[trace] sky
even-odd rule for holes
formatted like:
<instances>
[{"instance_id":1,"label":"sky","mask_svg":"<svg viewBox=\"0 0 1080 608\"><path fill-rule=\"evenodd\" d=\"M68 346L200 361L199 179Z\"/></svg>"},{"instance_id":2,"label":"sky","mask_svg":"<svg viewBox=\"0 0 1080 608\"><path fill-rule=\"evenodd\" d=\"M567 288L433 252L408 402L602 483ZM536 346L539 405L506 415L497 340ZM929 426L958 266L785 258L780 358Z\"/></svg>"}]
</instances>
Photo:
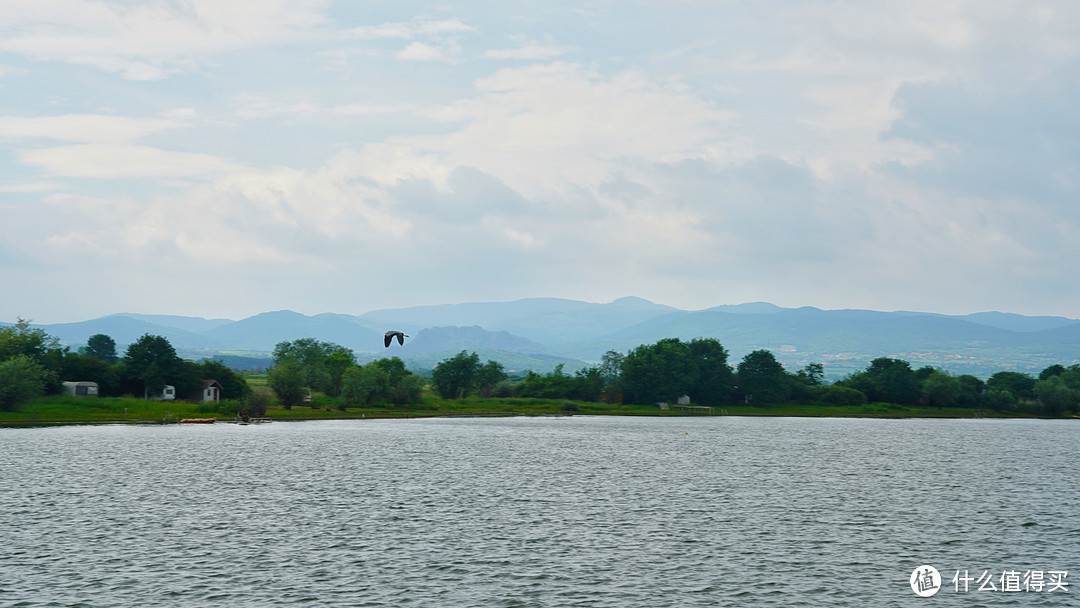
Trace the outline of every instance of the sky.
<instances>
[{"instance_id":1,"label":"sky","mask_svg":"<svg viewBox=\"0 0 1080 608\"><path fill-rule=\"evenodd\" d=\"M965 313L989 311L1080 317L1080 4L1072 0L682 1L463 2L284 0L4 0L0 13L0 321L73 322L121 312L238 319L272 310L358 314L381 308L546 297L602 302L632 295L687 310L759 300L787 306Z\"/></svg>"}]
</instances>

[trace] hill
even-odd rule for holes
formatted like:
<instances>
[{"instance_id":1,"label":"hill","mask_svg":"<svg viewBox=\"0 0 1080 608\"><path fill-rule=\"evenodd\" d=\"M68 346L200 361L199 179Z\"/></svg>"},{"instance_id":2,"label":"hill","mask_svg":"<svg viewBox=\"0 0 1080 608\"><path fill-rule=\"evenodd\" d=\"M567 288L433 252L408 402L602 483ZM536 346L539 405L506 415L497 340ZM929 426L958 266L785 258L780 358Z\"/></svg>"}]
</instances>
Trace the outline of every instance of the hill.
<instances>
[{"instance_id":1,"label":"hill","mask_svg":"<svg viewBox=\"0 0 1080 608\"><path fill-rule=\"evenodd\" d=\"M397 355L415 369L424 369L463 350L486 354L509 369L548 372L561 362L569 373L599 360L607 350L625 353L637 346L666 338L716 338L727 348L733 364L755 349L769 349L791 371L816 361L825 365L828 377L836 378L865 367L874 358L884 356L906 359L916 366L928 365L984 377L1001 370L1037 372L1054 363L1080 363L1080 321L1063 317L1034 317L998 312L952 315L906 311L824 310L811 307L786 308L763 302L719 306L697 311L686 311L632 297L601 304L554 298L532 298L508 302L479 302L378 310L359 315L327 313L310 316L287 310L262 313L239 321L163 315L117 314L77 323L38 326L70 346L82 346L90 336L101 332L114 338L120 352L144 334L162 335L187 357L235 356L264 361L278 342L310 337L351 348L362 359ZM382 332L392 327L412 336L403 347L383 348Z\"/></svg>"}]
</instances>

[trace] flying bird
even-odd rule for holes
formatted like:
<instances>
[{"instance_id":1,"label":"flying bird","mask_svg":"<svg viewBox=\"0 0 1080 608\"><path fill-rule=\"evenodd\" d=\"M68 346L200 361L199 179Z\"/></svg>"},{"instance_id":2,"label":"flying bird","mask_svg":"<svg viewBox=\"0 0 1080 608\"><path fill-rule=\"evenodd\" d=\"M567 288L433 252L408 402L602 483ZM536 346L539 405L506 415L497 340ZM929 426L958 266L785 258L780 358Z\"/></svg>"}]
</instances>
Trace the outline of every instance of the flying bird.
<instances>
[{"instance_id":1,"label":"flying bird","mask_svg":"<svg viewBox=\"0 0 1080 608\"><path fill-rule=\"evenodd\" d=\"M386 332L384 336L384 343L385 347L389 347L393 339L396 337L399 345L403 345L405 337L410 337L407 335L402 333L401 331L392 330Z\"/></svg>"}]
</instances>

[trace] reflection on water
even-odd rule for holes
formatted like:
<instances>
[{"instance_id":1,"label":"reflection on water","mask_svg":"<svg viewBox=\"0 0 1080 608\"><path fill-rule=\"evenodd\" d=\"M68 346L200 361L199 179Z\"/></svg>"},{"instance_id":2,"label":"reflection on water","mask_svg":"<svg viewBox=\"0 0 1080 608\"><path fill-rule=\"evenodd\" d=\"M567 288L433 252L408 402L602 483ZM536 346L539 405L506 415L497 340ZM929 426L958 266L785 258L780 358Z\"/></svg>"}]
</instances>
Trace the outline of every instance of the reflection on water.
<instances>
[{"instance_id":1,"label":"reflection on water","mask_svg":"<svg viewBox=\"0 0 1080 608\"><path fill-rule=\"evenodd\" d=\"M282 423L263 425L88 426L39 429L0 429L0 606L393 606L407 604L422 606L881 606L933 601L947 606L1075 605L1080 588L1052 593L955 592L950 581L955 571L1066 570L1080 583L1080 518L1075 461L1079 425L1068 421L562 417ZM917 598L909 586L909 574L923 563L938 567L947 586L932 599Z\"/></svg>"}]
</instances>

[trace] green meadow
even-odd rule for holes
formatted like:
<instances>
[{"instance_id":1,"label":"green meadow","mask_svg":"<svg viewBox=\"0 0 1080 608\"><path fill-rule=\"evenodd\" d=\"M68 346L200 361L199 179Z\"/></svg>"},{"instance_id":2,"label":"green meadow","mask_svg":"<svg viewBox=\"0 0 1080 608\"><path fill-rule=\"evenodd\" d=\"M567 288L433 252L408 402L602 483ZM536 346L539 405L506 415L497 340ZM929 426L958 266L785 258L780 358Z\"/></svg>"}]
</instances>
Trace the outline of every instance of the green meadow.
<instances>
[{"instance_id":1,"label":"green meadow","mask_svg":"<svg viewBox=\"0 0 1080 608\"><path fill-rule=\"evenodd\" d=\"M624 415L681 417L710 415L703 413L674 410L662 410L655 406L616 404L558 399L502 398L473 397L445 401L428 395L421 403L399 406L342 407L341 399L317 395L311 403L287 409L272 404L265 415L274 420L358 419L472 416ZM82 398L61 396L49 396L34 400L11 412L0 412L0 425L127 422L168 423L187 418L215 418L222 421L235 420L243 403L230 401L214 404L202 404L180 401L153 401L129 397ZM969 408L942 408L873 403L855 406L788 404L763 407L739 405L714 408L711 415L756 416L931 418L1014 417L1019 415L977 411ZM269 390L256 384L255 391Z\"/></svg>"}]
</instances>

